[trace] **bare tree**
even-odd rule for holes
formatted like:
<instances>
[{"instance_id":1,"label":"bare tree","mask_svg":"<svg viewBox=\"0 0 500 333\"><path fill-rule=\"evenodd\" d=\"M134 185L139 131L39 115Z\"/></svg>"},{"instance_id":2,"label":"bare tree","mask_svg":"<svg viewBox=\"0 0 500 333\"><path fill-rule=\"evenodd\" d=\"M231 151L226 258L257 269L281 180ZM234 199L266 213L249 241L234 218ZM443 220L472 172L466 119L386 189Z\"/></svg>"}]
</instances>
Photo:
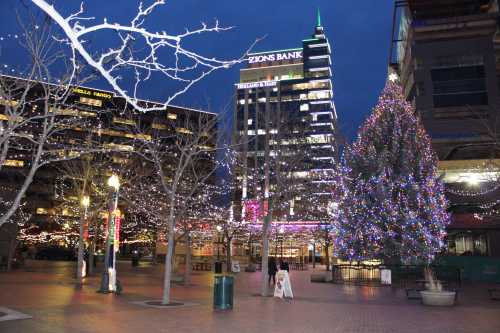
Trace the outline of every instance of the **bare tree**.
<instances>
[{"instance_id":1,"label":"bare tree","mask_svg":"<svg viewBox=\"0 0 500 333\"><path fill-rule=\"evenodd\" d=\"M145 161L152 172L149 178L149 184L155 191L156 195L162 198L161 204L157 210L158 215L154 217L163 221L162 228L167 234L167 251L165 259L165 272L162 303L167 304L171 302L170 293L170 286L172 275L172 261L174 253L176 226L189 234L190 230L189 226L195 218L202 218L202 211L198 210L195 203L206 199L203 192L203 186L212 182L216 171L215 154L216 148L217 118L214 114L188 111L184 112L178 111L169 121L163 112L153 116L149 123L145 123L137 127L137 131L148 134L148 139L136 143L133 151Z\"/></svg>"},{"instance_id":2,"label":"bare tree","mask_svg":"<svg viewBox=\"0 0 500 333\"><path fill-rule=\"evenodd\" d=\"M24 38L20 40L20 44L31 60L23 78L4 76L0 77L0 116L1 120L0 135L0 172L16 172L23 179L16 182L14 191L0 194L5 202L10 202L9 206L5 208L0 216L0 225L6 223L15 213L38 171L51 163L75 159L92 152L103 150L91 144L85 136L75 136L73 141L63 139L68 131L82 131L90 121L85 112L73 109L70 98L72 91L68 82L81 83L88 81L89 77L79 79L79 72L64 72L56 77L51 73L54 67L60 69L65 66L64 55L58 48L59 44L53 41L54 34L49 23L39 24L34 20L27 22L20 22Z\"/></svg>"},{"instance_id":3,"label":"bare tree","mask_svg":"<svg viewBox=\"0 0 500 333\"><path fill-rule=\"evenodd\" d=\"M135 109L140 111L163 110L177 97L185 92L191 87L216 70L229 68L244 61L247 52L240 58L233 60L220 60L212 56L202 55L185 46L187 39L208 33L216 33L232 29L220 26L217 20L212 26L202 23L200 28L192 30L186 29L184 33L178 34L170 34L165 31L149 31L145 24L149 15L158 8L165 4L165 0L156 0L150 5L146 7L139 3L138 10L134 18L126 24L108 22L106 18L100 23L95 22L95 18L84 16L83 1L78 11L65 17L52 5L43 0L30 0L56 23L63 31L66 37L60 40L71 48L73 68L77 68L77 55L84 59L86 63L101 75L116 92L127 100ZM156 75L171 82L178 84L172 93L168 94L160 104L150 105L141 104L138 96L143 85L148 84L148 80ZM86 40L101 32L110 32L115 34L116 41L115 46L93 55ZM135 78L132 83L120 80L127 74L131 74Z\"/></svg>"},{"instance_id":4,"label":"bare tree","mask_svg":"<svg viewBox=\"0 0 500 333\"><path fill-rule=\"evenodd\" d=\"M106 171L111 168L107 158L99 154L86 155L84 158L61 162L56 165L61 186L67 186L65 193L58 193L59 202L56 208L59 211L66 209L74 212L73 216L79 216L78 227L78 234L79 232L77 263L77 285L81 286L83 282L84 240L84 228L90 229L90 221L97 221L100 212L106 208L107 194L105 183ZM93 259L97 237L97 232L94 233L89 251L89 272L92 272L94 257ZM97 222L94 227L94 231L98 228Z\"/></svg>"}]
</instances>

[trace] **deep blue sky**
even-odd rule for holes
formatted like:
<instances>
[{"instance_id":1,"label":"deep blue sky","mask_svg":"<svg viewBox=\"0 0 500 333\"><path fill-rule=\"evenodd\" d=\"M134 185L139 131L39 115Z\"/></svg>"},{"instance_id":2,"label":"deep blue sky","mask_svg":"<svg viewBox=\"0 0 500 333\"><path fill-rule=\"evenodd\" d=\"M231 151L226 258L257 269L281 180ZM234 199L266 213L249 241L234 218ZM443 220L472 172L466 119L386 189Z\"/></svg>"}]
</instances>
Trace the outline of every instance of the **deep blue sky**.
<instances>
[{"instance_id":1,"label":"deep blue sky","mask_svg":"<svg viewBox=\"0 0 500 333\"><path fill-rule=\"evenodd\" d=\"M267 36L255 47L255 51L301 47L301 40L310 36L315 24L315 15L317 6L321 10L323 26L332 46L335 102L344 134L350 139L376 102L379 93L383 87L386 77L393 2L372 0L342 1L320 0L254 0L250 1L232 0L167 0L167 4L150 17L149 27L174 32L182 31L186 27L192 28L198 27L200 21L211 22L217 17L223 25L235 27L232 31L223 33L219 36L193 40L194 47L206 54L228 59L238 57L256 38ZM225 71L218 72L199 84L186 95L175 101L174 104L206 109L216 112L230 102L234 92L234 84L239 78L238 68L233 68ZM124 22L136 13L137 0L86 0L86 6L90 14L96 16L100 23L105 16L111 22ZM0 37L18 31L14 20L13 8L19 7L20 0L0 0ZM79 8L80 0L60 0L55 2L56 7L67 13ZM4 42L3 50L0 54L0 65L13 61L17 51L15 47L6 47ZM149 86L142 97L160 100L163 91L161 83ZM95 36L105 42L105 36Z\"/></svg>"}]
</instances>

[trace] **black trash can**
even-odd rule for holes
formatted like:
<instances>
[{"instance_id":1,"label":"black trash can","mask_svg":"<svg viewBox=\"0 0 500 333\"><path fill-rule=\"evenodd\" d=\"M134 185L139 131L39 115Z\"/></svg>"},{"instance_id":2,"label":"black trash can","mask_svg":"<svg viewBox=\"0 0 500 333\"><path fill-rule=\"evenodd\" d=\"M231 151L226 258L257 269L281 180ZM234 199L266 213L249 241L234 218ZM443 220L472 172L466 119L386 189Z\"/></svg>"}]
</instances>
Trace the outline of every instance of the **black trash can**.
<instances>
[{"instance_id":1,"label":"black trash can","mask_svg":"<svg viewBox=\"0 0 500 333\"><path fill-rule=\"evenodd\" d=\"M230 275L216 275L214 282L214 310L232 310L233 306L234 277Z\"/></svg>"},{"instance_id":2,"label":"black trash can","mask_svg":"<svg viewBox=\"0 0 500 333\"><path fill-rule=\"evenodd\" d=\"M214 263L214 266L215 274L222 274L222 262L218 262L218 261Z\"/></svg>"}]
</instances>

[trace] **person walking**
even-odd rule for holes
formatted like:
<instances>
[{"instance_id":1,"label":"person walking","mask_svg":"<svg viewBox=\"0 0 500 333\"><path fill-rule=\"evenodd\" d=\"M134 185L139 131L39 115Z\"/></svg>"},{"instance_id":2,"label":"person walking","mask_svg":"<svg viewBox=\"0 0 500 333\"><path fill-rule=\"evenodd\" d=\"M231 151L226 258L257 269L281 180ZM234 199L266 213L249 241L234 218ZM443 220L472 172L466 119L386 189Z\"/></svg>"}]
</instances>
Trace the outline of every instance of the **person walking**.
<instances>
[{"instance_id":1,"label":"person walking","mask_svg":"<svg viewBox=\"0 0 500 333\"><path fill-rule=\"evenodd\" d=\"M285 271L289 272L289 266L288 262L284 261L281 261L280 264L280 269L283 270L287 270Z\"/></svg>"},{"instance_id":2,"label":"person walking","mask_svg":"<svg viewBox=\"0 0 500 333\"><path fill-rule=\"evenodd\" d=\"M270 285L271 281L271 277L274 285L276 282L276 275L278 268L277 270L277 265L274 257L270 257L268 263L268 282Z\"/></svg>"}]
</instances>

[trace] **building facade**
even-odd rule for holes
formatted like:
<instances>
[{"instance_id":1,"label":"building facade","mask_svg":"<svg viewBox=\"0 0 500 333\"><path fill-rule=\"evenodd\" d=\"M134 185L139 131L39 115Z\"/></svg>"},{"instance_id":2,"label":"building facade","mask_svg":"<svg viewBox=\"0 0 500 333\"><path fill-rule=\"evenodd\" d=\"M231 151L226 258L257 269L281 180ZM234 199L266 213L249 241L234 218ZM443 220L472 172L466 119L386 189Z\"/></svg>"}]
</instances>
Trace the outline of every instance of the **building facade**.
<instances>
[{"instance_id":1,"label":"building facade","mask_svg":"<svg viewBox=\"0 0 500 333\"><path fill-rule=\"evenodd\" d=\"M500 103L498 76L500 51L497 36L499 11L497 0L440 0L434 1L410 0L408 1L397 1L395 15L399 20L395 21L391 57L392 67L398 71L403 88L408 100L412 102L423 121L428 132L432 138L433 146L440 160L490 158L492 153L491 148L491 132L495 131Z\"/></svg>"},{"instance_id":2,"label":"building facade","mask_svg":"<svg viewBox=\"0 0 500 333\"><path fill-rule=\"evenodd\" d=\"M154 166L133 151L150 140L159 140L167 147L175 147L175 140L180 140L184 136L189 139L190 135L203 136L196 142L214 156L203 161L203 165L197 166L197 172L202 173L201 168L210 168L208 160L215 163L215 151L217 139L217 121L216 114L199 110L170 105L166 110L137 113L123 98L115 96L112 92L77 86L69 88L40 82L31 82L15 77L1 76L0 121L1 129L7 128L7 123L34 116L31 121L32 125L20 130L7 151L7 156L0 171L0 199L8 203L21 187L31 167L33 150L20 148L26 143L17 139L20 133L36 133L41 126L39 122L47 117L36 118L36 113L44 108L44 103L48 104L54 120L60 128L53 131L46 141L45 149L62 158L52 163L43 165L38 169L32 182L29 186L18 214L12 220L22 226L21 239L31 243L72 248L78 238L78 229L82 213L80 202L79 184L83 179L87 166L92 169L90 185L86 192L95 209L101 212L88 218L91 224L102 230L107 210L107 190L106 181L112 172L124 177L136 177L142 181L149 177L154 177ZM139 224L146 218L135 213L126 200L120 200L119 207L126 214L123 226ZM68 159L64 159L87 147L87 142L97 149ZM172 159L172 165L164 165L166 178L175 170L176 162ZM13 116L12 108L20 105L20 97L24 102L18 116ZM56 96L60 92L67 92L67 97L62 101L44 95ZM129 233L128 238L137 241L138 233ZM142 101L143 105L158 106L152 101ZM94 229L93 234L105 232ZM27 97L19 96L25 91ZM208 181L215 181L212 176ZM145 199L145 194L139 201Z\"/></svg>"},{"instance_id":3,"label":"building facade","mask_svg":"<svg viewBox=\"0 0 500 333\"><path fill-rule=\"evenodd\" d=\"M237 176L239 185L236 201L243 204L236 210L241 211L241 219L250 222L261 222L264 216L272 209L272 223L302 224L300 225L323 223L327 218L326 211L329 203L330 195L328 188L332 181L334 164L337 159L338 150L336 133L337 129L337 118L333 98L331 46L324 32L318 11L318 18L312 37L302 41L302 46L298 48L253 53L249 55L248 66L240 71L240 82L236 84L236 103L234 115L233 143L237 150L239 161Z\"/></svg>"},{"instance_id":4,"label":"building facade","mask_svg":"<svg viewBox=\"0 0 500 333\"><path fill-rule=\"evenodd\" d=\"M452 214L452 222L448 229L448 247L451 254L458 255L491 256L500 257L500 253L495 244L499 241L498 214L499 181L498 158L500 95L500 68L499 9L497 0L410 0L395 2L389 71L397 72L406 97L414 106L432 140L432 145L439 158L439 168L443 176Z\"/></svg>"}]
</instances>

